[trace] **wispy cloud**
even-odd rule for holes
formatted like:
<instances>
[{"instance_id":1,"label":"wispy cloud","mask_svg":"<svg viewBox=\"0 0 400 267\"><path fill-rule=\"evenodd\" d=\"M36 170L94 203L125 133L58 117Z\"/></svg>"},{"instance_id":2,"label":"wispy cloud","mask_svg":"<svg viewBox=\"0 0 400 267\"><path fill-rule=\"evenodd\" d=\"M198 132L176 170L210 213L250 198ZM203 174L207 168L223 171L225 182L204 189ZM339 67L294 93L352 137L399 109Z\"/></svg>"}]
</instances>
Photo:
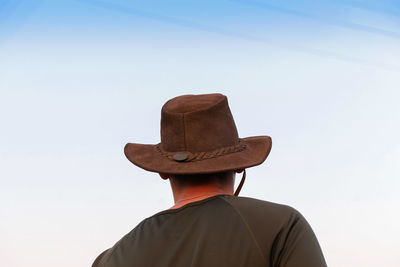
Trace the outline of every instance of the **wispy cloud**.
<instances>
[{"instance_id":1,"label":"wispy cloud","mask_svg":"<svg viewBox=\"0 0 400 267\"><path fill-rule=\"evenodd\" d=\"M278 41L271 39L225 29L218 26L212 26L185 19L183 19L156 13L118 4L105 1L91 0L75 0L81 2L107 9L113 11L123 13L129 15L142 17L153 20L188 28L207 32L248 41L257 42L276 47L296 52L320 57L324 58L365 65L392 71L400 71L400 66L386 63L384 62L370 60L325 50L321 49L298 45L289 44L284 42ZM305 13L278 8L278 10L286 10L285 12L290 12L300 16L312 18L312 15L305 14ZM352 28L357 28L354 24ZM253 1L248 3L257 3ZM363 28L360 24L358 27ZM349 27L352 24L348 24Z\"/></svg>"},{"instance_id":2,"label":"wispy cloud","mask_svg":"<svg viewBox=\"0 0 400 267\"><path fill-rule=\"evenodd\" d=\"M400 39L400 33L387 30L379 28L361 24L338 19L331 18L324 16L319 15L305 12L294 9L273 5L264 2L248 0L245 1L241 0L231 0L229 1L244 5L251 6L257 8L265 9L280 13L301 17L305 19L309 19L313 20L317 23L322 23L333 26L338 27L349 29L351 30L374 34L393 38Z\"/></svg>"}]
</instances>

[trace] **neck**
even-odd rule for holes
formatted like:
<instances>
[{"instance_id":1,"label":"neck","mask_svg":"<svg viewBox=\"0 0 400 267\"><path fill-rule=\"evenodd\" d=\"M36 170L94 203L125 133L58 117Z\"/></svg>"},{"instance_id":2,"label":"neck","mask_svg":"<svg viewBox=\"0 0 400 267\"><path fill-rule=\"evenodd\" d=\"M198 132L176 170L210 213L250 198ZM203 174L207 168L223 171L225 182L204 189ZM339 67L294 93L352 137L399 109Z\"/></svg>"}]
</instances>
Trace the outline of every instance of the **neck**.
<instances>
[{"instance_id":1,"label":"neck","mask_svg":"<svg viewBox=\"0 0 400 267\"><path fill-rule=\"evenodd\" d=\"M171 183L175 205L170 209L175 209L181 207L186 204L208 198L212 196L224 194L233 195L233 185L227 185L223 186L216 184L208 184L192 186L187 186L180 188L175 185Z\"/></svg>"}]
</instances>

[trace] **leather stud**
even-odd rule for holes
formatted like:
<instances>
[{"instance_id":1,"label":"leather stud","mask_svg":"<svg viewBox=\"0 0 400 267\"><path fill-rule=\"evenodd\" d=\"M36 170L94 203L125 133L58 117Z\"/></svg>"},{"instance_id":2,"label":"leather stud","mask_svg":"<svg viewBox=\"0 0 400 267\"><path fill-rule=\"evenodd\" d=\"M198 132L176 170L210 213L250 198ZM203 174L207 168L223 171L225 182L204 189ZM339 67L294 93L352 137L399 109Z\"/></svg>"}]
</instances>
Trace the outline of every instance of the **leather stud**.
<instances>
[{"instance_id":1,"label":"leather stud","mask_svg":"<svg viewBox=\"0 0 400 267\"><path fill-rule=\"evenodd\" d=\"M188 160L188 155L185 153L177 153L173 155L173 159L176 161L181 162L186 160L187 158Z\"/></svg>"}]
</instances>

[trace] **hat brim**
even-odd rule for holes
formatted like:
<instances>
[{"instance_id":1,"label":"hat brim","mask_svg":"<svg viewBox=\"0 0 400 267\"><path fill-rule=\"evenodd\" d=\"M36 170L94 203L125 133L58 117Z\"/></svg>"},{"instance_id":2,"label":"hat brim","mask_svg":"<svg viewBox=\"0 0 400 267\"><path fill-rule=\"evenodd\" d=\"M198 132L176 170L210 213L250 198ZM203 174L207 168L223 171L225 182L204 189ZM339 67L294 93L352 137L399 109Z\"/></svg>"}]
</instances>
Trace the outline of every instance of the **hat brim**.
<instances>
[{"instance_id":1,"label":"hat brim","mask_svg":"<svg viewBox=\"0 0 400 267\"><path fill-rule=\"evenodd\" d=\"M240 142L246 144L246 149L241 151L213 158L196 161L180 162L169 159L157 151L156 146L157 145L129 143L125 145L124 152L127 158L135 165L148 171L169 174L199 174L214 173L232 170L242 169L255 166L263 163L269 154L272 146L272 139L268 136L255 136L253 137L241 138Z\"/></svg>"}]
</instances>

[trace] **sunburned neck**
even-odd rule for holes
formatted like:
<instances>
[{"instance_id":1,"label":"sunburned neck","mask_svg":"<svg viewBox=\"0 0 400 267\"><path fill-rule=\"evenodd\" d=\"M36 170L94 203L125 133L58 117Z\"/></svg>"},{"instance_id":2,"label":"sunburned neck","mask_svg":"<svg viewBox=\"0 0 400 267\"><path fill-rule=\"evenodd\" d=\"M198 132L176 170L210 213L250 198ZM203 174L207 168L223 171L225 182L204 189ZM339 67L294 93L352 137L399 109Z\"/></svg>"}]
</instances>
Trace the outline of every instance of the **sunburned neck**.
<instances>
[{"instance_id":1,"label":"sunburned neck","mask_svg":"<svg viewBox=\"0 0 400 267\"><path fill-rule=\"evenodd\" d=\"M218 195L224 194L233 195L233 188L227 187L222 187L218 185L214 184L207 184L205 185L193 186L189 186L182 188L173 188L173 193L175 204L171 209L175 209L183 206L189 203L199 201L213 196Z\"/></svg>"}]
</instances>

